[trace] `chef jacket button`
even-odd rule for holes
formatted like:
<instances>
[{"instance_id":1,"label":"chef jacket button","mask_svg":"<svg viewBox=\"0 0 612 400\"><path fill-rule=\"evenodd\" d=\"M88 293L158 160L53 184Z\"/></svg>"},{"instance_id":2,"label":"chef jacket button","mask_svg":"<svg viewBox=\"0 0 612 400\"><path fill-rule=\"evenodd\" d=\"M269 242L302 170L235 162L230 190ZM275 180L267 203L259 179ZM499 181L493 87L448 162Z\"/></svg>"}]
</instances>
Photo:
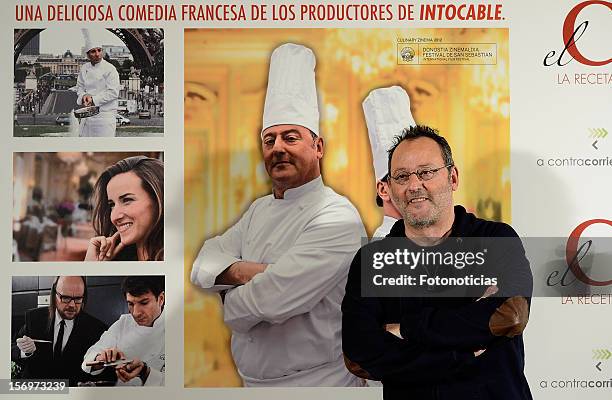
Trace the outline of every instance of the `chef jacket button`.
<instances>
[{"instance_id":1,"label":"chef jacket button","mask_svg":"<svg viewBox=\"0 0 612 400\"><path fill-rule=\"evenodd\" d=\"M254 341L252 337L250 335L248 338L248 342L252 343Z\"/></svg>"}]
</instances>

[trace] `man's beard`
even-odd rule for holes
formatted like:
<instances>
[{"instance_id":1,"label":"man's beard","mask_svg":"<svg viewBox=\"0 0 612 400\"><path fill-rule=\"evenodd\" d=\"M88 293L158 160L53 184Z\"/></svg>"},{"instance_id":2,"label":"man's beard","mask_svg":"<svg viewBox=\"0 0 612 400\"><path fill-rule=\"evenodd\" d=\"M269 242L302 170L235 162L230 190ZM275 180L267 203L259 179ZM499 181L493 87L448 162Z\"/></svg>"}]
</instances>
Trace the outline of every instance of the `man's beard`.
<instances>
[{"instance_id":1,"label":"man's beard","mask_svg":"<svg viewBox=\"0 0 612 400\"><path fill-rule=\"evenodd\" d=\"M71 308L69 309L60 310L58 308L57 310L62 319L70 320L74 319L78 316L79 312L80 311L76 308ZM70 312L71 310L73 313L73 315L69 317L66 312Z\"/></svg>"},{"instance_id":2,"label":"man's beard","mask_svg":"<svg viewBox=\"0 0 612 400\"><path fill-rule=\"evenodd\" d=\"M419 229L425 228L431 226L435 224L439 221L439 211L437 208L433 211L438 211L437 213L433 212L430 216L419 218L413 217L411 214L407 213L403 215L404 222L410 226L414 228Z\"/></svg>"},{"instance_id":3,"label":"man's beard","mask_svg":"<svg viewBox=\"0 0 612 400\"><path fill-rule=\"evenodd\" d=\"M442 214L442 209L439 204L446 201L446 196L451 196L452 190L450 183L445 192L438 193L434 196L424 190L420 190L411 194L407 201L403 201L396 198L393 199L395 204L399 204L398 210L402 216L405 224L416 229L423 229L434 225L439 222ZM410 200L421 197L426 198L431 204L431 210L428 215L422 216L416 216L408 211Z\"/></svg>"}]
</instances>

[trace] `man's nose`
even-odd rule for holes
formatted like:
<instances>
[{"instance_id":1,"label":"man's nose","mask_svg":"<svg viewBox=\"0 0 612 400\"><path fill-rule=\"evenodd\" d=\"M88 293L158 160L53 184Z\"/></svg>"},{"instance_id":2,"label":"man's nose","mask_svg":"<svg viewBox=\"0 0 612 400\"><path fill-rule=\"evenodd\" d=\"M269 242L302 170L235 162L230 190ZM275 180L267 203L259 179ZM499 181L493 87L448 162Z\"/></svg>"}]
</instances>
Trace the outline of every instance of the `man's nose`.
<instances>
[{"instance_id":1,"label":"man's nose","mask_svg":"<svg viewBox=\"0 0 612 400\"><path fill-rule=\"evenodd\" d=\"M276 137L273 145L272 150L275 153L284 153L285 151L284 141L283 140L281 136L280 135Z\"/></svg>"},{"instance_id":2,"label":"man's nose","mask_svg":"<svg viewBox=\"0 0 612 400\"><path fill-rule=\"evenodd\" d=\"M143 307L138 305L135 305L133 309L133 312L134 316L139 317L141 316L143 311Z\"/></svg>"},{"instance_id":3,"label":"man's nose","mask_svg":"<svg viewBox=\"0 0 612 400\"><path fill-rule=\"evenodd\" d=\"M407 184L407 189L411 191L418 191L422 189L423 187L422 181L421 181L416 173L412 173L408 178Z\"/></svg>"}]
</instances>

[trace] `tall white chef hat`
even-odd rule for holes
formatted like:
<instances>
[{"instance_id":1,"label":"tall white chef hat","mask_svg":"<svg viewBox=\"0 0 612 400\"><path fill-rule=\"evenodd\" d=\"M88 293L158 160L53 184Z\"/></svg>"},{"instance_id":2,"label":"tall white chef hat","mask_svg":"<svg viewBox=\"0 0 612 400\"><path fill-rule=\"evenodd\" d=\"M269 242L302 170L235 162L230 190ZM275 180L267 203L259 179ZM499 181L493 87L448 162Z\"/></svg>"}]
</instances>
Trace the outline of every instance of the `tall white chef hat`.
<instances>
[{"instance_id":1,"label":"tall white chef hat","mask_svg":"<svg viewBox=\"0 0 612 400\"><path fill-rule=\"evenodd\" d=\"M381 180L388 172L388 151L392 145L394 137L400 134L404 128L416 125L410 109L410 99L404 89L398 86L392 86L392 87L373 89L362 103L372 151L375 175L377 180Z\"/></svg>"},{"instance_id":2,"label":"tall white chef hat","mask_svg":"<svg viewBox=\"0 0 612 400\"><path fill-rule=\"evenodd\" d=\"M92 40L89 30L84 28L83 30L82 28L82 33L84 38L85 44L84 48L86 53L92 49L97 48L102 48L99 44Z\"/></svg>"},{"instance_id":3,"label":"tall white chef hat","mask_svg":"<svg viewBox=\"0 0 612 400\"><path fill-rule=\"evenodd\" d=\"M309 48L291 43L287 43L276 48L271 55L267 90L264 108L262 133L266 129L272 126L285 124L304 126L319 136L319 113L314 70L316 63L314 54Z\"/></svg>"}]
</instances>

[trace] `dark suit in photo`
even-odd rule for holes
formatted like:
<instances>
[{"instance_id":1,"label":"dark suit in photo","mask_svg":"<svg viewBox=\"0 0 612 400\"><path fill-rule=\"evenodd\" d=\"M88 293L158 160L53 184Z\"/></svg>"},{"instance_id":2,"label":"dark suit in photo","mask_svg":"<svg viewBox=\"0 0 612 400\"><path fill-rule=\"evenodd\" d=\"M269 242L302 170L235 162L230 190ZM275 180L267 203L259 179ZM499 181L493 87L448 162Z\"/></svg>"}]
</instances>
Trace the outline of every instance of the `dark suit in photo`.
<instances>
[{"instance_id":1,"label":"dark suit in photo","mask_svg":"<svg viewBox=\"0 0 612 400\"><path fill-rule=\"evenodd\" d=\"M22 378L29 379L69 379L69 386L77 386L78 382L87 381L110 380L116 380L115 374L105 374L94 377L82 371L81 366L85 354L89 347L98 341L103 332L107 329L107 325L96 318L82 311L75 319L72 331L59 359L53 359L53 339L54 317L49 321L49 309L45 307L30 310L25 313L25 323L17 333L12 342L11 359L22 367ZM30 357L22 358L20 350L17 346L15 340L25 335L33 339L49 340L51 343L36 342L36 350Z\"/></svg>"}]
</instances>

